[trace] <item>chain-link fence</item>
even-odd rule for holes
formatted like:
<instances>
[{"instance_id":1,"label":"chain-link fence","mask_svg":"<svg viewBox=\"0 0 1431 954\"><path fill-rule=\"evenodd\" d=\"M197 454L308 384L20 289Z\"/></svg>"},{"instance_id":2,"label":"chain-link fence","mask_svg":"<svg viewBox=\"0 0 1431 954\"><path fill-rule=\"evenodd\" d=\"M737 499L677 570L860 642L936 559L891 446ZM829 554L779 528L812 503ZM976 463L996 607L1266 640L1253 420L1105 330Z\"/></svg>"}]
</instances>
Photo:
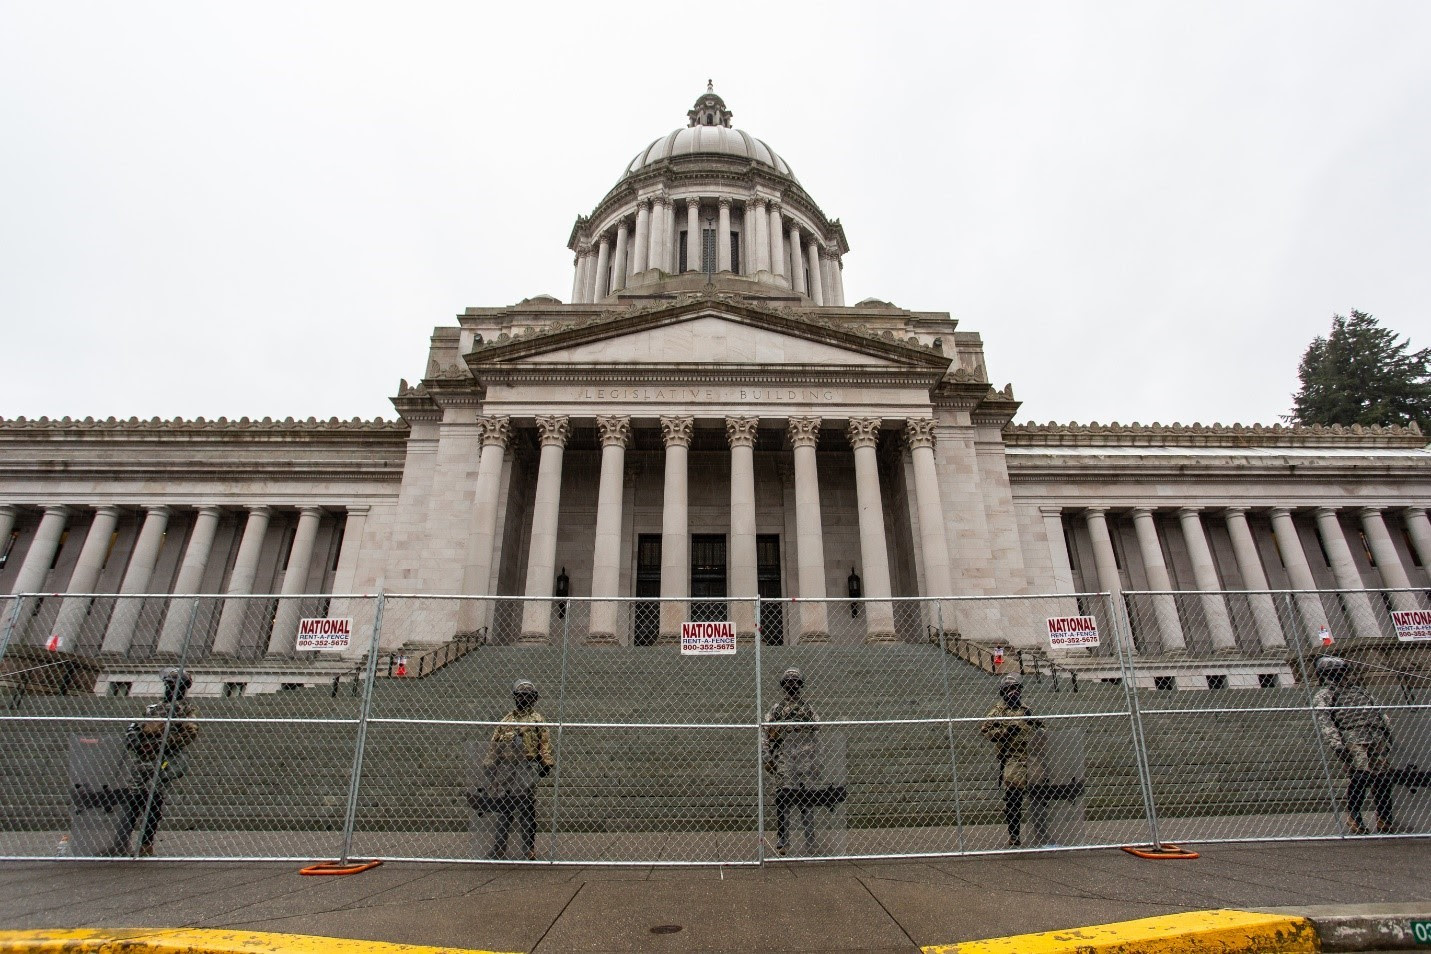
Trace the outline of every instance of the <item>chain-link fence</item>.
<instances>
[{"instance_id":1,"label":"chain-link fence","mask_svg":"<svg viewBox=\"0 0 1431 954\"><path fill-rule=\"evenodd\" d=\"M1431 635L1422 592L1352 593L1119 593L924 600L539 599L412 596L19 596L0 599L0 857L142 857L309 860L328 857L617 864L756 864L779 858L890 857L1196 841L1336 837L1380 830L1431 834L1431 678L1421 637ZM1322 658L1334 651L1347 662L1335 673Z\"/></svg>"}]
</instances>

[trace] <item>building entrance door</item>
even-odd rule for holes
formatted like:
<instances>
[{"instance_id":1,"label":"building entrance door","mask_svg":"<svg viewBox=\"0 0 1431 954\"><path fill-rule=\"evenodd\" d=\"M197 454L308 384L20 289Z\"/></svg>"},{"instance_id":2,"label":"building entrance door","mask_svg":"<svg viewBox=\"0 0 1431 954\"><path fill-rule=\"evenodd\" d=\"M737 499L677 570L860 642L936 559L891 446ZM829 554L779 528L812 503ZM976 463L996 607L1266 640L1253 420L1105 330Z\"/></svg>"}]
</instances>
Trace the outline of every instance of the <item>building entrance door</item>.
<instances>
[{"instance_id":1,"label":"building entrance door","mask_svg":"<svg viewBox=\"0 0 1431 954\"><path fill-rule=\"evenodd\" d=\"M634 596L640 598L660 597L660 587L662 539L660 534L640 534L638 538L637 564ZM633 603L632 636L634 646L654 646L658 640L660 619L660 603L654 601Z\"/></svg>"},{"instance_id":2,"label":"building entrance door","mask_svg":"<svg viewBox=\"0 0 1431 954\"><path fill-rule=\"evenodd\" d=\"M724 535L699 535L692 535L691 546L692 561L691 568L691 621L704 622L729 620L725 599L727 595L727 554L726 539Z\"/></svg>"},{"instance_id":3,"label":"building entrance door","mask_svg":"<svg viewBox=\"0 0 1431 954\"><path fill-rule=\"evenodd\" d=\"M757 535L757 584L759 596L763 599L777 600L782 597L779 536L775 534ZM760 623L762 640L766 645L783 645L784 604L778 602L766 603L762 602Z\"/></svg>"}]
</instances>

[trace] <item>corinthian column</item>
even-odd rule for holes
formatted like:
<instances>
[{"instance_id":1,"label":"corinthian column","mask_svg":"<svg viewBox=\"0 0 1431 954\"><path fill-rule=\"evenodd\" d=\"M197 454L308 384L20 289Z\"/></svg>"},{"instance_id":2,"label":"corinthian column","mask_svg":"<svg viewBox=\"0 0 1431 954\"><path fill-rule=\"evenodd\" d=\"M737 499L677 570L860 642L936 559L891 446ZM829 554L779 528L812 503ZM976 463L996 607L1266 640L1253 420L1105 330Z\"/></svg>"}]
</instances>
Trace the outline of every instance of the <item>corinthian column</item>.
<instances>
[{"instance_id":1,"label":"corinthian column","mask_svg":"<svg viewBox=\"0 0 1431 954\"><path fill-rule=\"evenodd\" d=\"M936 423L929 419L908 419L905 424L904 437L912 458L920 528L926 590L923 595L931 597L954 596L947 538L946 523L939 487L934 451L936 440Z\"/></svg>"},{"instance_id":2,"label":"corinthian column","mask_svg":"<svg viewBox=\"0 0 1431 954\"><path fill-rule=\"evenodd\" d=\"M218 506L206 505L198 509L173 590L175 598L171 599L165 615L162 630L155 646L156 653L175 654L182 649L195 600L179 596L199 593L206 572L222 511Z\"/></svg>"},{"instance_id":3,"label":"corinthian column","mask_svg":"<svg viewBox=\"0 0 1431 954\"><path fill-rule=\"evenodd\" d=\"M1338 588L1343 591L1341 598L1348 614L1354 635L1370 638L1382 635L1365 590L1365 584L1356 566L1349 549L1335 508L1321 507L1316 509L1316 518Z\"/></svg>"},{"instance_id":4,"label":"corinthian column","mask_svg":"<svg viewBox=\"0 0 1431 954\"><path fill-rule=\"evenodd\" d=\"M1246 516L1246 508L1230 507L1225 509L1225 519L1238 567L1245 589L1253 591L1266 591L1269 587ZM1285 649L1285 639L1271 594L1253 592L1248 595L1249 604L1258 635L1259 643L1264 650L1273 651Z\"/></svg>"},{"instance_id":5,"label":"corinthian column","mask_svg":"<svg viewBox=\"0 0 1431 954\"><path fill-rule=\"evenodd\" d=\"M605 298L609 293L609 286L611 241L609 237L603 236L599 242L596 263L596 269L593 302Z\"/></svg>"},{"instance_id":6,"label":"corinthian column","mask_svg":"<svg viewBox=\"0 0 1431 954\"><path fill-rule=\"evenodd\" d=\"M786 272L785 267L785 252L784 245L785 237L783 219L780 202L771 200L768 204L769 212L769 234L768 249L771 273L778 278L784 278Z\"/></svg>"},{"instance_id":7,"label":"corinthian column","mask_svg":"<svg viewBox=\"0 0 1431 954\"><path fill-rule=\"evenodd\" d=\"M118 521L119 511L117 507L106 506L97 508L66 591L71 594L93 594ZM89 611L92 597L88 595L71 595L63 601L52 632L57 637L59 651L72 652L79 641L82 627Z\"/></svg>"},{"instance_id":8,"label":"corinthian column","mask_svg":"<svg viewBox=\"0 0 1431 954\"><path fill-rule=\"evenodd\" d=\"M825 565L816 450L821 424L819 417L796 417L788 419L788 434L794 450L794 467L799 608L801 642L823 642L829 638Z\"/></svg>"},{"instance_id":9,"label":"corinthian column","mask_svg":"<svg viewBox=\"0 0 1431 954\"><path fill-rule=\"evenodd\" d=\"M747 256L750 260L748 271L750 275L757 276L762 272L771 272L769 232L769 218L766 199L760 196L755 196L747 201L744 222L745 241L747 246Z\"/></svg>"},{"instance_id":10,"label":"corinthian column","mask_svg":"<svg viewBox=\"0 0 1431 954\"><path fill-rule=\"evenodd\" d=\"M791 288L801 295L810 295L805 279L805 271L802 251L801 234L799 226L792 221L789 232L790 278Z\"/></svg>"},{"instance_id":11,"label":"corinthian column","mask_svg":"<svg viewBox=\"0 0 1431 954\"><path fill-rule=\"evenodd\" d=\"M610 289L612 293L625 289L628 265L628 228L624 219L618 226L613 267L611 276Z\"/></svg>"},{"instance_id":12,"label":"corinthian column","mask_svg":"<svg viewBox=\"0 0 1431 954\"><path fill-rule=\"evenodd\" d=\"M35 593L42 589L51 565L54 561L70 512L69 507L64 505L47 506L16 578L12 593Z\"/></svg>"},{"instance_id":13,"label":"corinthian column","mask_svg":"<svg viewBox=\"0 0 1431 954\"><path fill-rule=\"evenodd\" d=\"M280 591L285 598L280 603L267 647L267 654L281 656L293 652L296 643L297 627L303 608L301 599L296 598L306 592L317 535L323 511L321 507L307 506L301 509Z\"/></svg>"},{"instance_id":14,"label":"corinthian column","mask_svg":"<svg viewBox=\"0 0 1431 954\"><path fill-rule=\"evenodd\" d=\"M498 509L498 500L506 450L511 434L510 417L493 415L479 418L482 443L474 492L472 519L463 574L463 594L490 597L489 593ZM475 632L486 626L490 616L491 605L489 600L463 600L460 605L458 620L459 632Z\"/></svg>"},{"instance_id":15,"label":"corinthian column","mask_svg":"<svg viewBox=\"0 0 1431 954\"><path fill-rule=\"evenodd\" d=\"M659 630L661 639L668 641L676 639L682 622L686 620L690 570L687 489L688 473L688 452L693 434L694 419L690 417L663 417L659 419L665 446L665 471L662 524L662 562L660 592L662 598Z\"/></svg>"},{"instance_id":16,"label":"corinthian column","mask_svg":"<svg viewBox=\"0 0 1431 954\"><path fill-rule=\"evenodd\" d=\"M1201 520L1199 507L1182 507L1178 512L1197 587L1202 592L1200 596L1213 650L1220 653L1234 653L1238 651L1235 636L1221 584Z\"/></svg>"},{"instance_id":17,"label":"corinthian column","mask_svg":"<svg viewBox=\"0 0 1431 954\"><path fill-rule=\"evenodd\" d=\"M148 508L120 588L122 595L147 593L171 512L168 506L154 506ZM118 599L111 615L101 647L101 653L121 655L129 651L145 600L137 598Z\"/></svg>"},{"instance_id":18,"label":"corinthian column","mask_svg":"<svg viewBox=\"0 0 1431 954\"><path fill-rule=\"evenodd\" d=\"M1411 584L1391 537L1382 514L1382 507L1362 507L1360 513L1363 529L1385 587L1403 591L1388 594L1392 604L1399 612L1419 609L1415 594L1408 592Z\"/></svg>"},{"instance_id":19,"label":"corinthian column","mask_svg":"<svg viewBox=\"0 0 1431 954\"><path fill-rule=\"evenodd\" d=\"M733 607L732 618L738 634L753 634L755 630L754 600L758 594L757 571L755 492L753 452L757 437L758 419L754 417L729 417L724 421L731 452L731 478L730 595Z\"/></svg>"},{"instance_id":20,"label":"corinthian column","mask_svg":"<svg viewBox=\"0 0 1431 954\"><path fill-rule=\"evenodd\" d=\"M700 199L695 197L686 198L687 220L687 236L686 240L687 264L686 272L703 271L701 251L699 216Z\"/></svg>"},{"instance_id":21,"label":"corinthian column","mask_svg":"<svg viewBox=\"0 0 1431 954\"><path fill-rule=\"evenodd\" d=\"M810 294L816 306L825 306L824 281L819 241L812 235L807 242L807 261L809 273Z\"/></svg>"},{"instance_id":22,"label":"corinthian column","mask_svg":"<svg viewBox=\"0 0 1431 954\"><path fill-rule=\"evenodd\" d=\"M650 235L651 203L649 199L640 199L637 205L635 232L635 247L632 273L638 275L646 270L649 266Z\"/></svg>"},{"instance_id":23,"label":"corinthian column","mask_svg":"<svg viewBox=\"0 0 1431 954\"><path fill-rule=\"evenodd\" d=\"M873 600L886 600L892 596L876 452L881 425L880 418L853 418L848 421L847 436L854 450L858 514L866 595ZM892 605L888 602L866 602L867 642L894 641L895 635Z\"/></svg>"},{"instance_id":24,"label":"corinthian column","mask_svg":"<svg viewBox=\"0 0 1431 954\"><path fill-rule=\"evenodd\" d=\"M1140 552L1150 590L1166 592L1152 597L1154 615L1163 651L1170 654L1183 654L1186 650L1186 642L1177 611L1176 598L1166 591L1172 590L1171 580L1167 570L1152 510L1146 507L1134 507L1132 513Z\"/></svg>"},{"instance_id":25,"label":"corinthian column","mask_svg":"<svg viewBox=\"0 0 1431 954\"><path fill-rule=\"evenodd\" d=\"M540 432L541 447L537 481L534 497L525 597L549 598L553 591L564 447L570 435L569 420L566 416L540 416L535 419ZM541 643L549 640L552 606L544 599L533 601L529 599L523 607L522 641L526 643Z\"/></svg>"},{"instance_id":26,"label":"corinthian column","mask_svg":"<svg viewBox=\"0 0 1431 954\"><path fill-rule=\"evenodd\" d=\"M664 196L657 196L653 201L652 246L650 267L666 272L674 271L671 261L674 247L673 237L674 225L674 206L670 199Z\"/></svg>"},{"instance_id":27,"label":"corinthian column","mask_svg":"<svg viewBox=\"0 0 1431 954\"><path fill-rule=\"evenodd\" d=\"M621 560L621 538L624 489L624 452L630 436L630 418L626 416L604 416L596 418L602 447L602 456L595 531L592 597L597 600L618 595ZM608 602L593 602L589 629L591 642L613 643L617 641L615 624L619 604Z\"/></svg>"},{"instance_id":28,"label":"corinthian column","mask_svg":"<svg viewBox=\"0 0 1431 954\"><path fill-rule=\"evenodd\" d=\"M268 506L255 506L250 509L226 592L233 597L252 595L259 560L272 512ZM216 655L231 655L236 652L246 619L254 601L246 599L226 599L224 603L217 632L211 650Z\"/></svg>"},{"instance_id":29,"label":"corinthian column","mask_svg":"<svg viewBox=\"0 0 1431 954\"><path fill-rule=\"evenodd\" d=\"M1309 642L1316 642L1318 630L1329 625L1312 573L1293 518L1288 508L1278 507L1270 509L1269 513L1281 560L1288 573L1293 589L1307 591L1297 594L1296 601Z\"/></svg>"},{"instance_id":30,"label":"corinthian column","mask_svg":"<svg viewBox=\"0 0 1431 954\"><path fill-rule=\"evenodd\" d=\"M731 272L733 268L731 258L731 219L730 215L732 200L729 196L720 196L718 202L717 249L716 247L717 267L718 272Z\"/></svg>"}]
</instances>

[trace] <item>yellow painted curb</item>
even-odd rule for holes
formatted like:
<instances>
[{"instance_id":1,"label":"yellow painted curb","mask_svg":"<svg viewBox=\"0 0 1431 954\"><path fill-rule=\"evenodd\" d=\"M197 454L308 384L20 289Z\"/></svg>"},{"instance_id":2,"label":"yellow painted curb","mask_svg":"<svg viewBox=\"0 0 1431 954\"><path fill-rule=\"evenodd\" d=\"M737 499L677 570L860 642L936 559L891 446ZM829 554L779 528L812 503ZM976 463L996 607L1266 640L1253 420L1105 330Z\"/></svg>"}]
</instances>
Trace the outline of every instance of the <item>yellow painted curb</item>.
<instances>
[{"instance_id":1,"label":"yellow painted curb","mask_svg":"<svg viewBox=\"0 0 1431 954\"><path fill-rule=\"evenodd\" d=\"M279 933L189 929L75 929L69 930L0 931L0 954L502 954L498 952L423 946Z\"/></svg>"},{"instance_id":2,"label":"yellow painted curb","mask_svg":"<svg viewBox=\"0 0 1431 954\"><path fill-rule=\"evenodd\" d=\"M1230 910L1208 910L1072 929L967 942L957 944L924 946L923 954L1214 954L1314 954L1320 949L1314 924L1303 918Z\"/></svg>"}]
</instances>

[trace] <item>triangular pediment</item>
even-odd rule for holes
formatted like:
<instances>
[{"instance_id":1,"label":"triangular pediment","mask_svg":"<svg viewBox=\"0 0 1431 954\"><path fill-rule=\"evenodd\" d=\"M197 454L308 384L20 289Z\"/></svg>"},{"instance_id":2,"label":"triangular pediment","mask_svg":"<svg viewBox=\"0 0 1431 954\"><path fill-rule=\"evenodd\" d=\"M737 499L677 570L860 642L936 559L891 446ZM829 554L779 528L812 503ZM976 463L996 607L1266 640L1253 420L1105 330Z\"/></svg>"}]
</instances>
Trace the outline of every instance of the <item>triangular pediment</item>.
<instances>
[{"instance_id":1,"label":"triangular pediment","mask_svg":"<svg viewBox=\"0 0 1431 954\"><path fill-rule=\"evenodd\" d=\"M699 299L566 325L485 345L466 357L473 370L540 365L545 367L662 366L701 364L707 366L897 369L943 370L951 360L939 352L915 342L884 337L795 314L761 308L748 303Z\"/></svg>"}]
</instances>

